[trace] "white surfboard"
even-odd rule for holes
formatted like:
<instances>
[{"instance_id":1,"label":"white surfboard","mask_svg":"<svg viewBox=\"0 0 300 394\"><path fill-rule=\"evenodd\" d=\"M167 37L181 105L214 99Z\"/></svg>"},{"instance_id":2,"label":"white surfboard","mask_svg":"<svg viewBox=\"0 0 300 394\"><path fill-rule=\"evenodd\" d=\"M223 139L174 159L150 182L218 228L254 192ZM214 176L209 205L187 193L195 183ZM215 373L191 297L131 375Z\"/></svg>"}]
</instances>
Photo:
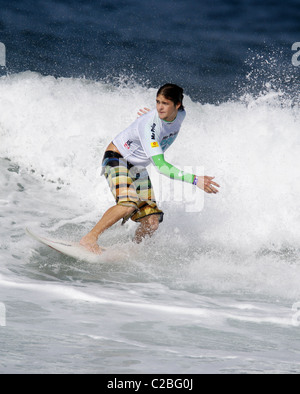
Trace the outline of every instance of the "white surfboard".
<instances>
[{"instance_id":1,"label":"white surfboard","mask_svg":"<svg viewBox=\"0 0 300 394\"><path fill-rule=\"evenodd\" d=\"M65 240L53 239L49 237L39 236L41 235L36 234L30 229L26 228L27 234L39 242L67 256L80 260L93 263L99 262L104 259L100 257L104 255L98 255L88 250L82 246L77 242L67 241Z\"/></svg>"}]
</instances>

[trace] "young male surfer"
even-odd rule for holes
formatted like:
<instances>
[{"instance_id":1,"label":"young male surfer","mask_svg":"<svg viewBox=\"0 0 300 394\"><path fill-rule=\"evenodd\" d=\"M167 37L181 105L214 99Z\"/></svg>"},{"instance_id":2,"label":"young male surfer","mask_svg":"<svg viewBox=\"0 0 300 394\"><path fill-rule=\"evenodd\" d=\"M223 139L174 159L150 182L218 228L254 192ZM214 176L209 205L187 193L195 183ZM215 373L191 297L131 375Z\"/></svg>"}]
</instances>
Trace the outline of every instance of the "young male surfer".
<instances>
[{"instance_id":1,"label":"young male surfer","mask_svg":"<svg viewBox=\"0 0 300 394\"><path fill-rule=\"evenodd\" d=\"M101 219L91 231L81 239L80 244L95 253L101 254L102 250L97 243L99 235L123 218L123 223L130 219L140 224L135 234L134 241L139 243L147 236L152 236L159 226L163 219L163 213L157 206L153 189L146 167L152 163L160 173L173 179L192 184L208 193L216 194L220 186L213 181L214 177L202 176L183 172L173 166L165 160L164 153L177 137L186 114L183 104L183 89L173 84L168 84L161 87L158 91L156 101L156 110L150 111L141 111L145 114L139 118L112 141L107 148L102 163L103 172L116 202L114 206L107 210Z\"/></svg>"}]
</instances>

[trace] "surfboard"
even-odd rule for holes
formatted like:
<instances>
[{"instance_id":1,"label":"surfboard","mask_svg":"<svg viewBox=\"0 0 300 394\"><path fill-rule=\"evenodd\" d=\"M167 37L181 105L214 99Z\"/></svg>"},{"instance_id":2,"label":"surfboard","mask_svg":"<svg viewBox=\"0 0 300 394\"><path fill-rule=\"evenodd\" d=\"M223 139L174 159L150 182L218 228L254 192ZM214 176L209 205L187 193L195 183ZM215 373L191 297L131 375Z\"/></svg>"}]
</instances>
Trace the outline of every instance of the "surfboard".
<instances>
[{"instance_id":1,"label":"surfboard","mask_svg":"<svg viewBox=\"0 0 300 394\"><path fill-rule=\"evenodd\" d=\"M54 239L50 237L45 237L37 234L28 228L26 228L26 233L31 237L37 241L45 245L66 256L71 257L75 259L93 263L100 262L102 255L98 255L88 250L82 246L77 242L68 241L66 240Z\"/></svg>"}]
</instances>

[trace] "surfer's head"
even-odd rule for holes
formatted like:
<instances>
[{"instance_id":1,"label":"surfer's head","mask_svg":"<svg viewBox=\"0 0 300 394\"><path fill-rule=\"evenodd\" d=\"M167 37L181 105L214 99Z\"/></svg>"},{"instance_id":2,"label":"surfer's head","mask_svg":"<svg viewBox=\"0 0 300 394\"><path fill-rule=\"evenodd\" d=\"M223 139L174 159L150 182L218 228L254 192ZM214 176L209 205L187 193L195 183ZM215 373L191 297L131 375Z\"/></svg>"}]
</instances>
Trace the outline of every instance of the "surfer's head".
<instances>
[{"instance_id":1,"label":"surfer's head","mask_svg":"<svg viewBox=\"0 0 300 394\"><path fill-rule=\"evenodd\" d=\"M157 93L157 97L162 96L171 101L174 103L175 107L178 107L178 110L184 111L183 101L184 95L184 90L180 87L174 84L166 84L160 88Z\"/></svg>"},{"instance_id":2,"label":"surfer's head","mask_svg":"<svg viewBox=\"0 0 300 394\"><path fill-rule=\"evenodd\" d=\"M160 119L169 122L173 122L176 118L179 110L184 111L183 102L183 89L176 85L170 84L166 84L159 89L157 93L156 103L157 111L159 115Z\"/></svg>"}]
</instances>

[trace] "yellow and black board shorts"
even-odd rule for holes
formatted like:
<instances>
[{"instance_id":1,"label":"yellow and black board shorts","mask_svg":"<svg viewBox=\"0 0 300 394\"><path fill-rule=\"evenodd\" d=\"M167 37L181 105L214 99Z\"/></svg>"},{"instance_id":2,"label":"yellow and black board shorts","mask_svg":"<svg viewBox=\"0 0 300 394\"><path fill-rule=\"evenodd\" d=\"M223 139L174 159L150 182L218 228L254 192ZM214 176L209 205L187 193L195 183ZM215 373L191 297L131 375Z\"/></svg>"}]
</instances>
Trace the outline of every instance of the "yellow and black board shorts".
<instances>
[{"instance_id":1,"label":"yellow and black board shorts","mask_svg":"<svg viewBox=\"0 0 300 394\"><path fill-rule=\"evenodd\" d=\"M130 219L137 222L150 215L160 215L159 220L161 223L163 220L163 213L157 206L151 181L147 170L143 167L138 167L134 166L125 159L118 153L111 151L107 151L104 156L102 164L102 172L106 179L117 204L135 208L135 211L129 216L124 218L123 224Z\"/></svg>"}]
</instances>

